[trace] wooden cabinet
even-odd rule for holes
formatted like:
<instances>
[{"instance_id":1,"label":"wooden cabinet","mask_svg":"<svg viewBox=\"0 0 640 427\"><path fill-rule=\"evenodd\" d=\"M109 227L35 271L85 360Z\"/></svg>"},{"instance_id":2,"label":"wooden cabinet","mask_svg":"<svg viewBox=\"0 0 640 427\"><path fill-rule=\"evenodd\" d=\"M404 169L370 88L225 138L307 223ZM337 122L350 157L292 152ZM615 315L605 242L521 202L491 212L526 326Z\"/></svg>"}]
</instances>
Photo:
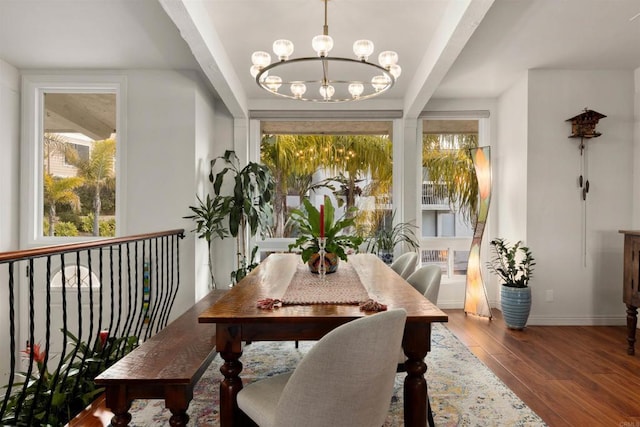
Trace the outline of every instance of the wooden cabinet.
<instances>
[{"instance_id":1,"label":"wooden cabinet","mask_svg":"<svg viewBox=\"0 0 640 427\"><path fill-rule=\"evenodd\" d=\"M627 321L628 337L627 335L628 346L627 353L633 355L635 352L634 348L636 339L637 317L637 310L640 305L640 231L634 231L620 230L624 235L624 268L623 291L623 301L627 307Z\"/></svg>"}]
</instances>

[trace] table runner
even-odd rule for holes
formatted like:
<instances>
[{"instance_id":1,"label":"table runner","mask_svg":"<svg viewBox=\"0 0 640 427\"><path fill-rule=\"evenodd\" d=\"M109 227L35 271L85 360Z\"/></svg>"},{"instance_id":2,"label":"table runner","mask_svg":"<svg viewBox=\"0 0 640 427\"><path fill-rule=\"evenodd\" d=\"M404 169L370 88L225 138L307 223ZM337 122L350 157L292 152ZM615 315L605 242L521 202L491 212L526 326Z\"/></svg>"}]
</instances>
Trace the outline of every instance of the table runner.
<instances>
[{"instance_id":1,"label":"table runner","mask_svg":"<svg viewBox=\"0 0 640 427\"><path fill-rule=\"evenodd\" d=\"M326 275L323 281L319 275L310 272L307 265L303 264L296 265L296 270L281 300L284 305L332 304L359 304L368 300L369 296L354 267L348 263L341 263L336 272Z\"/></svg>"}]
</instances>

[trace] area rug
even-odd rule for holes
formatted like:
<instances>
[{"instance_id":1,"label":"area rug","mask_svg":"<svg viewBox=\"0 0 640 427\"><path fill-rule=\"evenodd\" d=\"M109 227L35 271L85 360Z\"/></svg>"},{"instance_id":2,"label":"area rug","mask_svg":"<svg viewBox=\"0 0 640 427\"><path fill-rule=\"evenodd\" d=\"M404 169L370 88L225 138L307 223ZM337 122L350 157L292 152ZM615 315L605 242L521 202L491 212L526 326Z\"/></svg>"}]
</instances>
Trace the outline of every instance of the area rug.
<instances>
[{"instance_id":1,"label":"area rug","mask_svg":"<svg viewBox=\"0 0 640 427\"><path fill-rule=\"evenodd\" d=\"M544 422L507 387L443 325L435 324L432 333L432 349L427 358L427 383L436 426L545 426ZM294 367L313 344L309 342L300 342L299 349L295 348L294 342L255 342L245 347L242 359L244 365L241 376L245 384L264 377L289 371ZM218 355L195 388L193 400L188 411L190 418L189 425L204 427L219 426L218 414L219 402L218 397L221 374L219 370L221 359ZM138 400L133 405L131 426L152 426L166 424L171 414L164 407L164 402L156 400ZM402 389L405 374L397 374L394 393L385 426L392 427L404 426Z\"/></svg>"}]
</instances>

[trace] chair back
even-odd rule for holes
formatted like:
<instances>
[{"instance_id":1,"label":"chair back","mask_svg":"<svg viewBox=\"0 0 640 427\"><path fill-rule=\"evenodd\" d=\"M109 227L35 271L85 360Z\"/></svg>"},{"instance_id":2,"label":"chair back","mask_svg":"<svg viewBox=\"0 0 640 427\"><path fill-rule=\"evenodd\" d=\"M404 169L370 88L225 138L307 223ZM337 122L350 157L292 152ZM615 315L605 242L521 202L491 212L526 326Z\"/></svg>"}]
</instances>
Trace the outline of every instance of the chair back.
<instances>
[{"instance_id":1,"label":"chair back","mask_svg":"<svg viewBox=\"0 0 640 427\"><path fill-rule=\"evenodd\" d=\"M360 427L382 426L387 416L392 397L397 365L398 349L401 345L406 315L402 308L363 317L336 328L316 343L297 366L284 388L276 409L274 425L279 427L348 426Z\"/></svg>"},{"instance_id":2,"label":"chair back","mask_svg":"<svg viewBox=\"0 0 640 427\"><path fill-rule=\"evenodd\" d=\"M442 272L439 266L432 264L430 265L424 266L419 269L408 277L407 280L410 284L430 301L434 304L437 304Z\"/></svg>"},{"instance_id":3,"label":"chair back","mask_svg":"<svg viewBox=\"0 0 640 427\"><path fill-rule=\"evenodd\" d=\"M418 258L418 254L415 252L408 252L401 255L392 263L390 267L403 278L406 280L410 274L412 274L415 270Z\"/></svg>"}]
</instances>

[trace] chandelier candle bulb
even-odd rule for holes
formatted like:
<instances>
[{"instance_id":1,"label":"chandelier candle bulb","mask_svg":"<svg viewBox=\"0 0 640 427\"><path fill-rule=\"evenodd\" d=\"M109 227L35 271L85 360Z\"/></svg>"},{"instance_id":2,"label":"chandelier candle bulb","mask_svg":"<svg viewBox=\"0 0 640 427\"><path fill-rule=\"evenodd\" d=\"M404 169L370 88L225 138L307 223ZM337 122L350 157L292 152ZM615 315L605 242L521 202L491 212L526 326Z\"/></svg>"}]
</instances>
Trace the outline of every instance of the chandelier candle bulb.
<instances>
[{"instance_id":1,"label":"chandelier candle bulb","mask_svg":"<svg viewBox=\"0 0 640 427\"><path fill-rule=\"evenodd\" d=\"M294 50L294 46L292 42L284 39L279 39L281 40L276 40L273 44L273 51L278 57L280 61L285 61L292 55Z\"/></svg>"}]
</instances>

